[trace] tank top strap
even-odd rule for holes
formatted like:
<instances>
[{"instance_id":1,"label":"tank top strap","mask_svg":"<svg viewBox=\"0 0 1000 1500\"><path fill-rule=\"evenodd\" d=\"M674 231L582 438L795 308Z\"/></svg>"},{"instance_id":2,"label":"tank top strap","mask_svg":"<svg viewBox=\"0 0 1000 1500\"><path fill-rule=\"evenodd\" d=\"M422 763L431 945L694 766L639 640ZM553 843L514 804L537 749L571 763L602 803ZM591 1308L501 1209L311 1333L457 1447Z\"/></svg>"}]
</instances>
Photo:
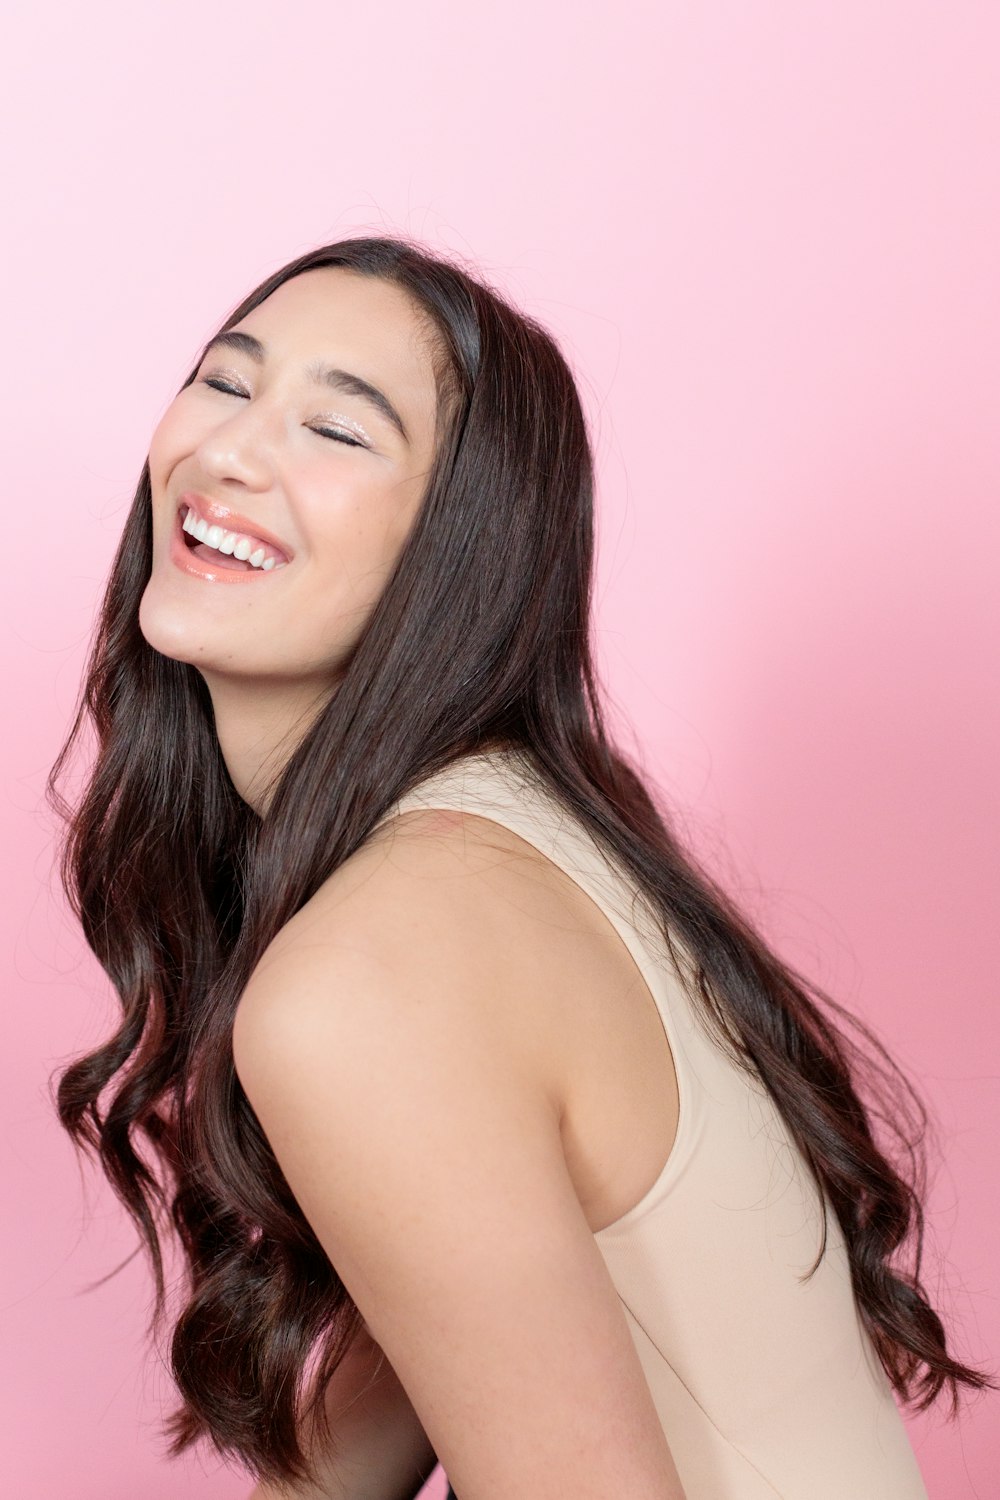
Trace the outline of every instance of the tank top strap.
<instances>
[{"instance_id":1,"label":"tank top strap","mask_svg":"<svg viewBox=\"0 0 1000 1500\"><path fill-rule=\"evenodd\" d=\"M663 935L645 900L629 878L581 821L563 808L526 753L515 747L465 754L427 778L395 802L378 821L377 828L398 814L417 808L448 808L492 819L520 835L579 883L604 911L610 908L640 930L643 940L657 950Z\"/></svg>"}]
</instances>

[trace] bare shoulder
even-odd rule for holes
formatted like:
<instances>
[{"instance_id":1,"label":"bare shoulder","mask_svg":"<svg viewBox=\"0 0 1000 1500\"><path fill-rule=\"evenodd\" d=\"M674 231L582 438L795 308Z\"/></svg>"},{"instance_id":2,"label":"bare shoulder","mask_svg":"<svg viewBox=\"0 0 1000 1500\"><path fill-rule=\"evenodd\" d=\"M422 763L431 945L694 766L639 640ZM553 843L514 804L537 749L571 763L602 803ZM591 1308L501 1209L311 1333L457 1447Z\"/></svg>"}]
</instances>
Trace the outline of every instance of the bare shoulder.
<instances>
[{"instance_id":1,"label":"bare shoulder","mask_svg":"<svg viewBox=\"0 0 1000 1500\"><path fill-rule=\"evenodd\" d=\"M285 926L262 955L238 1010L236 1047L268 1012L315 1005L332 1015L361 1002L370 1006L369 989L374 982L383 988L392 1024L421 1026L432 1012L438 1025L437 1044L444 1044L449 1021L466 1039L477 1027L483 1044L505 1049L508 1065L524 1066L550 1095L561 1115L572 1069L572 1039L578 1019L572 1012L582 976L608 948L608 928L569 876L526 840L490 818L446 809L412 809L382 825L331 877Z\"/></svg>"}]
</instances>

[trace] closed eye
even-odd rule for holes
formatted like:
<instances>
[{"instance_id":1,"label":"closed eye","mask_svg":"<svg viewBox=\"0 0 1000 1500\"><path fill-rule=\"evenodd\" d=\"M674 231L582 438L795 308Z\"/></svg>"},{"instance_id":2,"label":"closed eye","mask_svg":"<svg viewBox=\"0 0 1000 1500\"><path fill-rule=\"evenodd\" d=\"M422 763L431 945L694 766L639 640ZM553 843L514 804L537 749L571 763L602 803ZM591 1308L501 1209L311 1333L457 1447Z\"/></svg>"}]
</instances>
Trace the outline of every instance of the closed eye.
<instances>
[{"instance_id":1,"label":"closed eye","mask_svg":"<svg viewBox=\"0 0 1000 1500\"><path fill-rule=\"evenodd\" d=\"M223 381L217 377L205 377L202 382L208 386L228 394L246 397L247 393Z\"/></svg>"},{"instance_id":2,"label":"closed eye","mask_svg":"<svg viewBox=\"0 0 1000 1500\"><path fill-rule=\"evenodd\" d=\"M340 441L352 446L366 447L366 445L359 440L351 436L341 429L333 429L318 427L313 427L311 430L322 436Z\"/></svg>"},{"instance_id":3,"label":"closed eye","mask_svg":"<svg viewBox=\"0 0 1000 1500\"><path fill-rule=\"evenodd\" d=\"M344 430L336 428L318 427L311 427L310 430L325 438L338 441L350 446L367 447L367 445ZM223 393L246 398L248 393L216 377L204 377L202 383Z\"/></svg>"}]
</instances>

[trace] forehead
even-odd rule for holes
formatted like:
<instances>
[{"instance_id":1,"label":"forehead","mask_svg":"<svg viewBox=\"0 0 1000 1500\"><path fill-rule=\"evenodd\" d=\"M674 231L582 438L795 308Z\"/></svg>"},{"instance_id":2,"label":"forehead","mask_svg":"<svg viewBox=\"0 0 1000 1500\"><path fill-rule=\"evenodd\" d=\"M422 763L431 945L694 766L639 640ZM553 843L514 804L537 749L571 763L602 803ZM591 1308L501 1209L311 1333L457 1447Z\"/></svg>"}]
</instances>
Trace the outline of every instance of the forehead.
<instances>
[{"instance_id":1,"label":"forehead","mask_svg":"<svg viewBox=\"0 0 1000 1500\"><path fill-rule=\"evenodd\" d=\"M235 326L257 336L266 345L268 362L308 363L317 359L342 367L381 387L401 411L411 432L432 427L437 399L433 363L433 328L429 319L403 288L378 277L362 275L346 267L323 267L305 272L282 284Z\"/></svg>"}]
</instances>

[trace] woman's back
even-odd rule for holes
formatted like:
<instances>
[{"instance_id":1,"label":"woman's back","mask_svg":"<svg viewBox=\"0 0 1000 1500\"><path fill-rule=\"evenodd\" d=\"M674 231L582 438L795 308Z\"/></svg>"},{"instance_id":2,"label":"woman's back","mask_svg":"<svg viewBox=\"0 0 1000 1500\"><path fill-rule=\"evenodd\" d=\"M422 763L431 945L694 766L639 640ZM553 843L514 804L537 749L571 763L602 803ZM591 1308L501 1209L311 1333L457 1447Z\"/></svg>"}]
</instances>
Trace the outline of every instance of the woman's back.
<instances>
[{"instance_id":1,"label":"woman's back","mask_svg":"<svg viewBox=\"0 0 1000 1500\"><path fill-rule=\"evenodd\" d=\"M452 808L494 820L544 854L593 902L626 948L649 992L635 991L658 1018L668 1045L658 1051L664 1106L647 1117L646 1141L662 1138L664 1121L677 1117L673 1145L656 1181L610 1223L590 1208L595 1239L608 1269L689 1500L807 1500L926 1500L926 1489L885 1373L857 1314L844 1241L834 1212L828 1207L826 1253L812 1278L801 1280L819 1253L821 1228L818 1188L768 1091L739 1068L706 1030L701 1007L680 978L650 915L622 874L610 867L584 827L560 808L518 752L490 751L457 760L396 803L380 822L414 808ZM602 1127L593 1113L577 1122L581 1136ZM612 1158L626 1138L619 1129L607 1141ZM637 1139L636 1156L648 1164L650 1147Z\"/></svg>"}]
</instances>

